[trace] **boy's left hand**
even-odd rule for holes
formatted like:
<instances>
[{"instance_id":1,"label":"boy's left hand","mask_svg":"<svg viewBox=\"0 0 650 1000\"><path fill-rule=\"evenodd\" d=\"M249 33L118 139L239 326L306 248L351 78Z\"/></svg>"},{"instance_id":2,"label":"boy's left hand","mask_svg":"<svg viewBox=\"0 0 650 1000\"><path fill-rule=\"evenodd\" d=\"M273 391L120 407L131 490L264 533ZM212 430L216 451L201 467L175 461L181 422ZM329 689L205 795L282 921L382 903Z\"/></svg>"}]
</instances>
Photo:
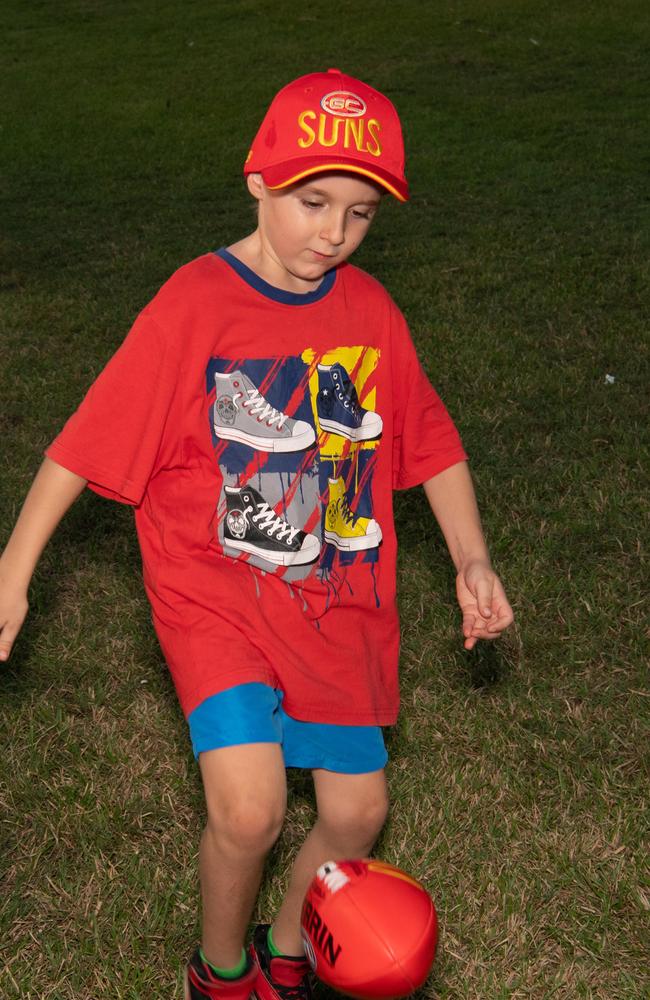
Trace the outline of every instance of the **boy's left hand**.
<instances>
[{"instance_id":1,"label":"boy's left hand","mask_svg":"<svg viewBox=\"0 0 650 1000\"><path fill-rule=\"evenodd\" d=\"M513 622L514 616L501 582L488 563L481 560L475 560L462 567L456 578L457 599L463 615L462 627L464 638L464 649L471 650L479 639L495 639Z\"/></svg>"}]
</instances>

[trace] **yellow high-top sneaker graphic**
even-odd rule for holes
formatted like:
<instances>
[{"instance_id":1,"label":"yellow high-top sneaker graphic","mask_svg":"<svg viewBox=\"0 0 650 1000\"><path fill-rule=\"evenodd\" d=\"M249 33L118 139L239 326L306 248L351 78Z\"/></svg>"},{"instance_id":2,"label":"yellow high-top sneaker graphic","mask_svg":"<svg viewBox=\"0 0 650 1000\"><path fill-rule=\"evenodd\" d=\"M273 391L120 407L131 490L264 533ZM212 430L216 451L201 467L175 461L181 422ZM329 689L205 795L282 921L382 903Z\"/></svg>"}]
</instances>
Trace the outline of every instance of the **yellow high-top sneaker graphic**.
<instances>
[{"instance_id":1,"label":"yellow high-top sneaker graphic","mask_svg":"<svg viewBox=\"0 0 650 1000\"><path fill-rule=\"evenodd\" d=\"M378 546L382 539L381 529L375 520L359 516L355 516L349 507L343 478L328 479L329 487L329 499L326 511L324 537L326 541L343 551L355 551L366 550Z\"/></svg>"}]
</instances>

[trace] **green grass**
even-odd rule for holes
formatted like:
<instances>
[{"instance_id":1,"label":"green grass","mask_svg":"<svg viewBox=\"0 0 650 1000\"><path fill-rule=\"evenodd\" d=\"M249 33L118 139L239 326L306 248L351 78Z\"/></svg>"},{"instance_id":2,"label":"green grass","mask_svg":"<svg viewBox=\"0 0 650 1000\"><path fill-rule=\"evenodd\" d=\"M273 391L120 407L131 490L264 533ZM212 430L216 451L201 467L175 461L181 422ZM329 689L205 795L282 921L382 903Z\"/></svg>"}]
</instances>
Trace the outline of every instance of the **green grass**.
<instances>
[{"instance_id":1,"label":"green grass","mask_svg":"<svg viewBox=\"0 0 650 1000\"><path fill-rule=\"evenodd\" d=\"M383 281L406 312L425 365L459 424L470 455L493 556L515 605L518 625L496 647L465 655L460 647L450 565L419 490L396 496L403 622L403 712L388 737L393 808L377 852L423 878L438 903L442 931L439 957L422 996L444 1000L647 1000L650 885L647 859L649 714L647 616L647 400L649 18L641 0L553 5L511 0L361 5L335 0L325 8L266 2L10 2L4 5L0 163L1 538L5 539L43 451L152 293L179 263L245 235L253 217L240 175L246 149L271 94L289 78L334 64L381 87L397 102L405 123L413 201L408 207L387 204L356 260ZM179 995L180 966L198 931L195 861L203 814L200 784L171 685L149 624L130 512L88 494L74 507L45 554L31 590L32 611L10 664L0 671L0 721L4 747L0 777L0 994L29 1000L160 1000ZM259 915L271 917L285 881L290 856L314 816L309 781L293 776L290 816L261 893Z\"/></svg>"}]
</instances>

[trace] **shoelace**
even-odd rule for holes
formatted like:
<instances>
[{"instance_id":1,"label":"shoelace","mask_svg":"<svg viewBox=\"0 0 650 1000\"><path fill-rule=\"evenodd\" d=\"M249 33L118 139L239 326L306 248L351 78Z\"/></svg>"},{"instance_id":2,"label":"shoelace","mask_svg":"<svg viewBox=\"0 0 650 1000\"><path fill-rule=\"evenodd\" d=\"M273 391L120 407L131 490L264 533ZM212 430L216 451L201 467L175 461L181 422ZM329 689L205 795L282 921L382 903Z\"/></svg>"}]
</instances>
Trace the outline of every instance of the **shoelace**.
<instances>
[{"instance_id":1,"label":"shoelace","mask_svg":"<svg viewBox=\"0 0 650 1000\"><path fill-rule=\"evenodd\" d=\"M266 501L257 505L258 513L253 515L252 519L255 523L259 522L258 527L262 528L271 537L277 537L277 540L285 541L287 545L291 545L300 529L290 526L286 520L272 510ZM245 508L244 513L246 515L254 509L251 505Z\"/></svg>"},{"instance_id":2,"label":"shoelace","mask_svg":"<svg viewBox=\"0 0 650 1000\"><path fill-rule=\"evenodd\" d=\"M342 495L336 502L338 510L343 518L348 524L352 524L355 520L353 512L350 509L346 497Z\"/></svg>"},{"instance_id":3,"label":"shoelace","mask_svg":"<svg viewBox=\"0 0 650 1000\"><path fill-rule=\"evenodd\" d=\"M335 383L336 387L336 394L342 403L346 410L351 410L356 418L361 412L361 408L354 383L350 378L342 377L339 384Z\"/></svg>"},{"instance_id":4,"label":"shoelace","mask_svg":"<svg viewBox=\"0 0 650 1000\"><path fill-rule=\"evenodd\" d=\"M272 407L260 393L257 388L247 390L249 399L243 401L241 405L244 409L249 408L251 415L259 415L257 419L266 420L271 427L277 420L277 429L281 430L287 418L287 414L281 412ZM234 401L241 397L243 393L236 393L234 397Z\"/></svg>"}]
</instances>

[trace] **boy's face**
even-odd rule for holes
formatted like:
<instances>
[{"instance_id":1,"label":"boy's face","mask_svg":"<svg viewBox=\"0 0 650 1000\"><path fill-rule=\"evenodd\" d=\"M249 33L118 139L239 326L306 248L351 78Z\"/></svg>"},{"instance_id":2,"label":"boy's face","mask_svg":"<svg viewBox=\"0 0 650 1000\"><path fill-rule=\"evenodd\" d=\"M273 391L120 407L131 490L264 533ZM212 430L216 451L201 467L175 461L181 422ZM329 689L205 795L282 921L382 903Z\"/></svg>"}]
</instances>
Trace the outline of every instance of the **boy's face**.
<instances>
[{"instance_id":1,"label":"boy's face","mask_svg":"<svg viewBox=\"0 0 650 1000\"><path fill-rule=\"evenodd\" d=\"M263 277L275 286L301 292L310 291L317 287L326 271L346 260L361 243L367 232L381 199L380 188L371 182L353 174L340 172L317 174L287 189L275 190L268 189L259 174L251 174L248 178L249 189L259 202L258 229L260 240L260 267Z\"/></svg>"}]
</instances>

